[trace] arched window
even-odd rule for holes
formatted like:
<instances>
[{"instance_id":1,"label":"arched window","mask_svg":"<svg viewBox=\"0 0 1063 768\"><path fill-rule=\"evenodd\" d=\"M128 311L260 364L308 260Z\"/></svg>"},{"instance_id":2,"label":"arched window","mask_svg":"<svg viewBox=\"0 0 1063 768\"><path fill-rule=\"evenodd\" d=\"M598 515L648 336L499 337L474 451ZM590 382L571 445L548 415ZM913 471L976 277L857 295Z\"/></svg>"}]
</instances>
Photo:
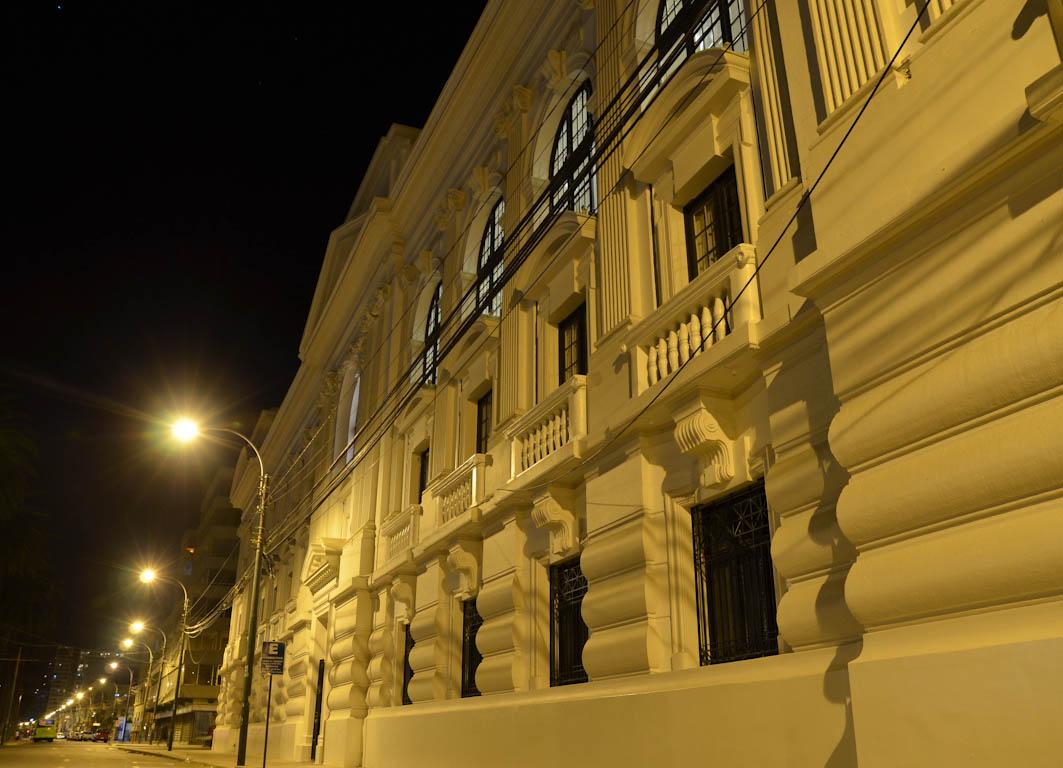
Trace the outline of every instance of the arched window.
<instances>
[{"instance_id":1,"label":"arched window","mask_svg":"<svg viewBox=\"0 0 1063 768\"><path fill-rule=\"evenodd\" d=\"M662 61L669 59L668 66L695 52L710 48L731 45L733 50L744 51L746 47L743 31L742 0L661 0L658 10L657 25L658 47ZM681 46L683 50L675 53L676 46Z\"/></svg>"},{"instance_id":2,"label":"arched window","mask_svg":"<svg viewBox=\"0 0 1063 768\"><path fill-rule=\"evenodd\" d=\"M500 285L504 267L503 257L504 232L502 223L505 209L504 200L500 199L492 209L481 240L477 265L477 307L480 312L487 312L497 316L501 309L501 291L494 292Z\"/></svg>"},{"instance_id":3,"label":"arched window","mask_svg":"<svg viewBox=\"0 0 1063 768\"><path fill-rule=\"evenodd\" d=\"M592 84L587 79L574 95L566 108L557 131L551 156L550 175L552 188L551 207L553 211L563 210L594 211L596 207L595 179L591 161L593 146L593 129L592 118L588 110Z\"/></svg>"},{"instance_id":4,"label":"arched window","mask_svg":"<svg viewBox=\"0 0 1063 768\"><path fill-rule=\"evenodd\" d=\"M425 320L424 346L423 359L423 382L429 384L435 384L438 352L438 343L441 318L440 313L440 303L442 284L441 282L436 285Z\"/></svg>"}]
</instances>

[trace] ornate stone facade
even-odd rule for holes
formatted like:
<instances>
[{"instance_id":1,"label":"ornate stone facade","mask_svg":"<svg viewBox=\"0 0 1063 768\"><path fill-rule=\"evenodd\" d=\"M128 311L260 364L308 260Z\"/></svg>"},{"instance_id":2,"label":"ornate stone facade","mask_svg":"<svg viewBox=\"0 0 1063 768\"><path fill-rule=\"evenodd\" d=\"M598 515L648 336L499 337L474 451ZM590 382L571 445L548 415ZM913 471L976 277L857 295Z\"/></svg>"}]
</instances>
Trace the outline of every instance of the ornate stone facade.
<instances>
[{"instance_id":1,"label":"ornate stone facade","mask_svg":"<svg viewBox=\"0 0 1063 768\"><path fill-rule=\"evenodd\" d=\"M1055 765L1063 747L1056 725L1063 651L1063 464L1063 294L1059 2L1044 16L1020 0L899 3L876 0L837 5L789 0L689 3L677 29L651 0L589 3L490 3L424 131L394 127L380 144L347 219L332 235L300 351L302 366L262 448L276 485L266 541L276 563L265 585L260 637L288 641L288 667L275 692L270 755L347 766L716 764L734 766ZM231 632L215 750L234 749L242 645ZM711 516L753 493L765 504L716 532ZM256 477L244 470L233 483L233 503L250 509ZM759 566L722 566L723 541L738 542ZM256 680L250 751L260 750L265 706ZM485 236L501 200L504 247ZM728 657L739 628L765 637ZM737 16L726 30L697 14L707 8ZM767 611L756 621L724 598L736 596ZM741 593L718 574L737 573L757 586ZM243 596L233 608L233 630L243 627Z\"/></svg>"}]
</instances>

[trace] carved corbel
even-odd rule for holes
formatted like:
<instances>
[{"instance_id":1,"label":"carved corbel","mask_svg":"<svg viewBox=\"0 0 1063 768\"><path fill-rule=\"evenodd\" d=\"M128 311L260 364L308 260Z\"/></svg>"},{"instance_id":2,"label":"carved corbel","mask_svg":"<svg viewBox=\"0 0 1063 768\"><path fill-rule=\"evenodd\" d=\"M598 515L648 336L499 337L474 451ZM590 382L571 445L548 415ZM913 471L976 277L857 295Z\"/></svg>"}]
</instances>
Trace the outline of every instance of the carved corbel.
<instances>
[{"instance_id":1,"label":"carved corbel","mask_svg":"<svg viewBox=\"0 0 1063 768\"><path fill-rule=\"evenodd\" d=\"M714 416L704 406L699 405L695 410L679 418L674 429L674 438L681 451L698 458L702 464L700 482L703 486L718 486L729 482L734 476L734 449L731 441L727 436Z\"/></svg>"},{"instance_id":2,"label":"carved corbel","mask_svg":"<svg viewBox=\"0 0 1063 768\"><path fill-rule=\"evenodd\" d=\"M512 103L515 110L526 115L530 110L532 105L534 93L531 88L523 85L518 85L513 88L512 97Z\"/></svg>"},{"instance_id":3,"label":"carved corbel","mask_svg":"<svg viewBox=\"0 0 1063 768\"><path fill-rule=\"evenodd\" d=\"M454 596L463 601L475 598L479 590L481 579L482 540L476 539L462 539L451 547L446 558L446 565L448 569L457 578L457 585L454 591Z\"/></svg>"},{"instance_id":4,"label":"carved corbel","mask_svg":"<svg viewBox=\"0 0 1063 768\"><path fill-rule=\"evenodd\" d=\"M450 188L446 194L447 206L450 211L455 212L463 210L466 204L466 195L463 189Z\"/></svg>"},{"instance_id":5,"label":"carved corbel","mask_svg":"<svg viewBox=\"0 0 1063 768\"><path fill-rule=\"evenodd\" d=\"M537 527L548 529L550 542L551 559L560 559L577 552L579 548L579 533L578 522L573 503L573 492L566 489L551 488L549 493L538 498L533 504L531 512L531 519Z\"/></svg>"},{"instance_id":6,"label":"carved corbel","mask_svg":"<svg viewBox=\"0 0 1063 768\"><path fill-rule=\"evenodd\" d=\"M390 596L393 607L393 614L396 621L401 624L409 624L414 615L415 607L414 601L416 576L412 574L397 574L392 582L390 590Z\"/></svg>"},{"instance_id":7,"label":"carved corbel","mask_svg":"<svg viewBox=\"0 0 1063 768\"><path fill-rule=\"evenodd\" d=\"M547 53L547 58L542 71L549 88L553 90L558 90L564 87L568 84L568 69L567 52L563 50L552 50Z\"/></svg>"}]
</instances>

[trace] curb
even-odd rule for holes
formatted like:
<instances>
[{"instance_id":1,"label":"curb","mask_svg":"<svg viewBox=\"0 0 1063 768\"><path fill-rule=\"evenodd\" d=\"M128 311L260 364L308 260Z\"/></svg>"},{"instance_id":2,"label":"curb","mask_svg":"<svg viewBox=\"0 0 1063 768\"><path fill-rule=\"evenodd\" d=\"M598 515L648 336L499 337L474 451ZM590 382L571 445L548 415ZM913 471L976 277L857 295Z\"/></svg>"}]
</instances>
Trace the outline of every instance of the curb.
<instances>
[{"instance_id":1,"label":"curb","mask_svg":"<svg viewBox=\"0 0 1063 768\"><path fill-rule=\"evenodd\" d=\"M214 763L202 762L163 751L140 749L133 747L115 745L116 749L130 753L155 757L159 757L182 763L189 766L194 766L202 768L226 768L228 767Z\"/></svg>"}]
</instances>

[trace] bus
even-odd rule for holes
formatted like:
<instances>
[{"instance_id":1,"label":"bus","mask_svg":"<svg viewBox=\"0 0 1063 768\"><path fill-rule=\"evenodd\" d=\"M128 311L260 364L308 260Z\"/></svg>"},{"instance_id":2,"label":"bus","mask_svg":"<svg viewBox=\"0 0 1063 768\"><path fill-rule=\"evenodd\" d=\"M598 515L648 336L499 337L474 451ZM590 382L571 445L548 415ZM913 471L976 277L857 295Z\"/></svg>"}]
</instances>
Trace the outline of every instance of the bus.
<instances>
[{"instance_id":1,"label":"bus","mask_svg":"<svg viewBox=\"0 0 1063 768\"><path fill-rule=\"evenodd\" d=\"M38 721L32 737L34 742L46 741L53 742L57 735L56 727L54 719L42 719Z\"/></svg>"}]
</instances>

